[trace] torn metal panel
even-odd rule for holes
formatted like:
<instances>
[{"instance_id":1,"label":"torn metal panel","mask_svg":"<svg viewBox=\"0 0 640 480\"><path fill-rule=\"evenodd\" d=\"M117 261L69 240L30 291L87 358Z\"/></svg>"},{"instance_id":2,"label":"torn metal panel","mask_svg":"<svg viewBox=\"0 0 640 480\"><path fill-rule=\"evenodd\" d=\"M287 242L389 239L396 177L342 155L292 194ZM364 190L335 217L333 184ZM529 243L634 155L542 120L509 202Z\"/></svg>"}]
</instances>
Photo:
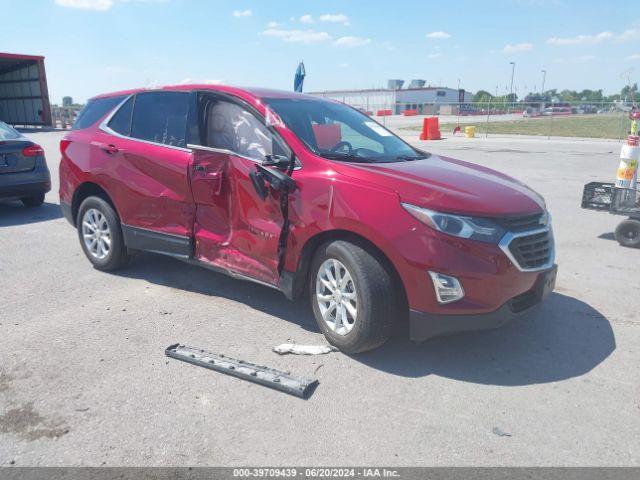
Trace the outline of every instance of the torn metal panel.
<instances>
[{"instance_id":1,"label":"torn metal panel","mask_svg":"<svg viewBox=\"0 0 640 480\"><path fill-rule=\"evenodd\" d=\"M306 399L312 394L318 384L317 380L294 376L290 373L240 360L234 359L227 356L180 344L173 344L164 351L167 356L199 366L230 375Z\"/></svg>"}]
</instances>

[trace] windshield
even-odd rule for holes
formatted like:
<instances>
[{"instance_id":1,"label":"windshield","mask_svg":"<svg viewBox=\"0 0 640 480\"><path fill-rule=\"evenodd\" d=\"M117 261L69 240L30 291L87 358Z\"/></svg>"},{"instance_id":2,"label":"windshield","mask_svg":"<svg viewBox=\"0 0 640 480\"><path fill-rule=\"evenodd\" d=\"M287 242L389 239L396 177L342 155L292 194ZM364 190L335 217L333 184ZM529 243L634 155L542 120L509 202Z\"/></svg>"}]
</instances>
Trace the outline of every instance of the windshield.
<instances>
[{"instance_id":1,"label":"windshield","mask_svg":"<svg viewBox=\"0 0 640 480\"><path fill-rule=\"evenodd\" d=\"M20 133L19 132L3 122L0 122L0 140L8 140L15 139L20 137Z\"/></svg>"},{"instance_id":2,"label":"windshield","mask_svg":"<svg viewBox=\"0 0 640 480\"><path fill-rule=\"evenodd\" d=\"M380 163L422 159L426 157L369 117L352 108L340 103L323 100L305 99L273 98L265 100L272 110L279 115L283 122L315 153L327 159L355 162Z\"/></svg>"}]
</instances>

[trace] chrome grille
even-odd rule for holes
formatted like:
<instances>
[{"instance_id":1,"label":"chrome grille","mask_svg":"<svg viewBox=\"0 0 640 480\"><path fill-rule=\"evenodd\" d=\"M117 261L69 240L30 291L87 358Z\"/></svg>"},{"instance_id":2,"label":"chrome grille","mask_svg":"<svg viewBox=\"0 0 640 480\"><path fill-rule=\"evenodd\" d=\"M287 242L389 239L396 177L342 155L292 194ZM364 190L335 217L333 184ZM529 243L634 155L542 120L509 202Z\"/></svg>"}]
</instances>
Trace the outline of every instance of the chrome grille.
<instances>
[{"instance_id":1,"label":"chrome grille","mask_svg":"<svg viewBox=\"0 0 640 480\"><path fill-rule=\"evenodd\" d=\"M494 220L503 227L508 231L515 232L520 232L540 228L540 222L543 215L544 214L538 213L523 216L511 217L503 217Z\"/></svg>"},{"instance_id":2,"label":"chrome grille","mask_svg":"<svg viewBox=\"0 0 640 480\"><path fill-rule=\"evenodd\" d=\"M500 243L500 246L505 253L520 270L529 271L543 270L552 266L554 259L554 241L552 231L546 228L516 233L513 232L507 233Z\"/></svg>"}]
</instances>

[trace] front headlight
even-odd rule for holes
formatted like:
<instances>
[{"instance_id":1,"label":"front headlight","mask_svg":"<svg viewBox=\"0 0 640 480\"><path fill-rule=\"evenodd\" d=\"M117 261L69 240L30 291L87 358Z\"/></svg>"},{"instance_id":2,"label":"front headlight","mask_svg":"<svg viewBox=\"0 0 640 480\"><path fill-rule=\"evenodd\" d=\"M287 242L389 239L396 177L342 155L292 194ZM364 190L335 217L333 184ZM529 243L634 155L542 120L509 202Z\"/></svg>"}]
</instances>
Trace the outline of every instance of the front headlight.
<instances>
[{"instance_id":1,"label":"front headlight","mask_svg":"<svg viewBox=\"0 0 640 480\"><path fill-rule=\"evenodd\" d=\"M490 219L479 217L462 216L438 212L402 202L402 206L413 216L428 226L443 233L467 239L479 240L480 241L497 244L507 231Z\"/></svg>"}]
</instances>

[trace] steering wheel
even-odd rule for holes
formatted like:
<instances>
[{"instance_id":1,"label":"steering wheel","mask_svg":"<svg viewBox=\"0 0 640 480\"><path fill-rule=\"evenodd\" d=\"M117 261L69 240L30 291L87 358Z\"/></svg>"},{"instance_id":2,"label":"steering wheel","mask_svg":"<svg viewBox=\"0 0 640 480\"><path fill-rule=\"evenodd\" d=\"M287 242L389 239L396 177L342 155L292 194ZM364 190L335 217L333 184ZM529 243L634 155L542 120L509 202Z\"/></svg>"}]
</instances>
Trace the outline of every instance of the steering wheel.
<instances>
[{"instance_id":1,"label":"steering wheel","mask_svg":"<svg viewBox=\"0 0 640 480\"><path fill-rule=\"evenodd\" d=\"M344 147L348 148L348 153L351 154L353 153L353 147L351 143L347 141L339 141L335 146L330 149L331 152L338 152Z\"/></svg>"}]
</instances>

